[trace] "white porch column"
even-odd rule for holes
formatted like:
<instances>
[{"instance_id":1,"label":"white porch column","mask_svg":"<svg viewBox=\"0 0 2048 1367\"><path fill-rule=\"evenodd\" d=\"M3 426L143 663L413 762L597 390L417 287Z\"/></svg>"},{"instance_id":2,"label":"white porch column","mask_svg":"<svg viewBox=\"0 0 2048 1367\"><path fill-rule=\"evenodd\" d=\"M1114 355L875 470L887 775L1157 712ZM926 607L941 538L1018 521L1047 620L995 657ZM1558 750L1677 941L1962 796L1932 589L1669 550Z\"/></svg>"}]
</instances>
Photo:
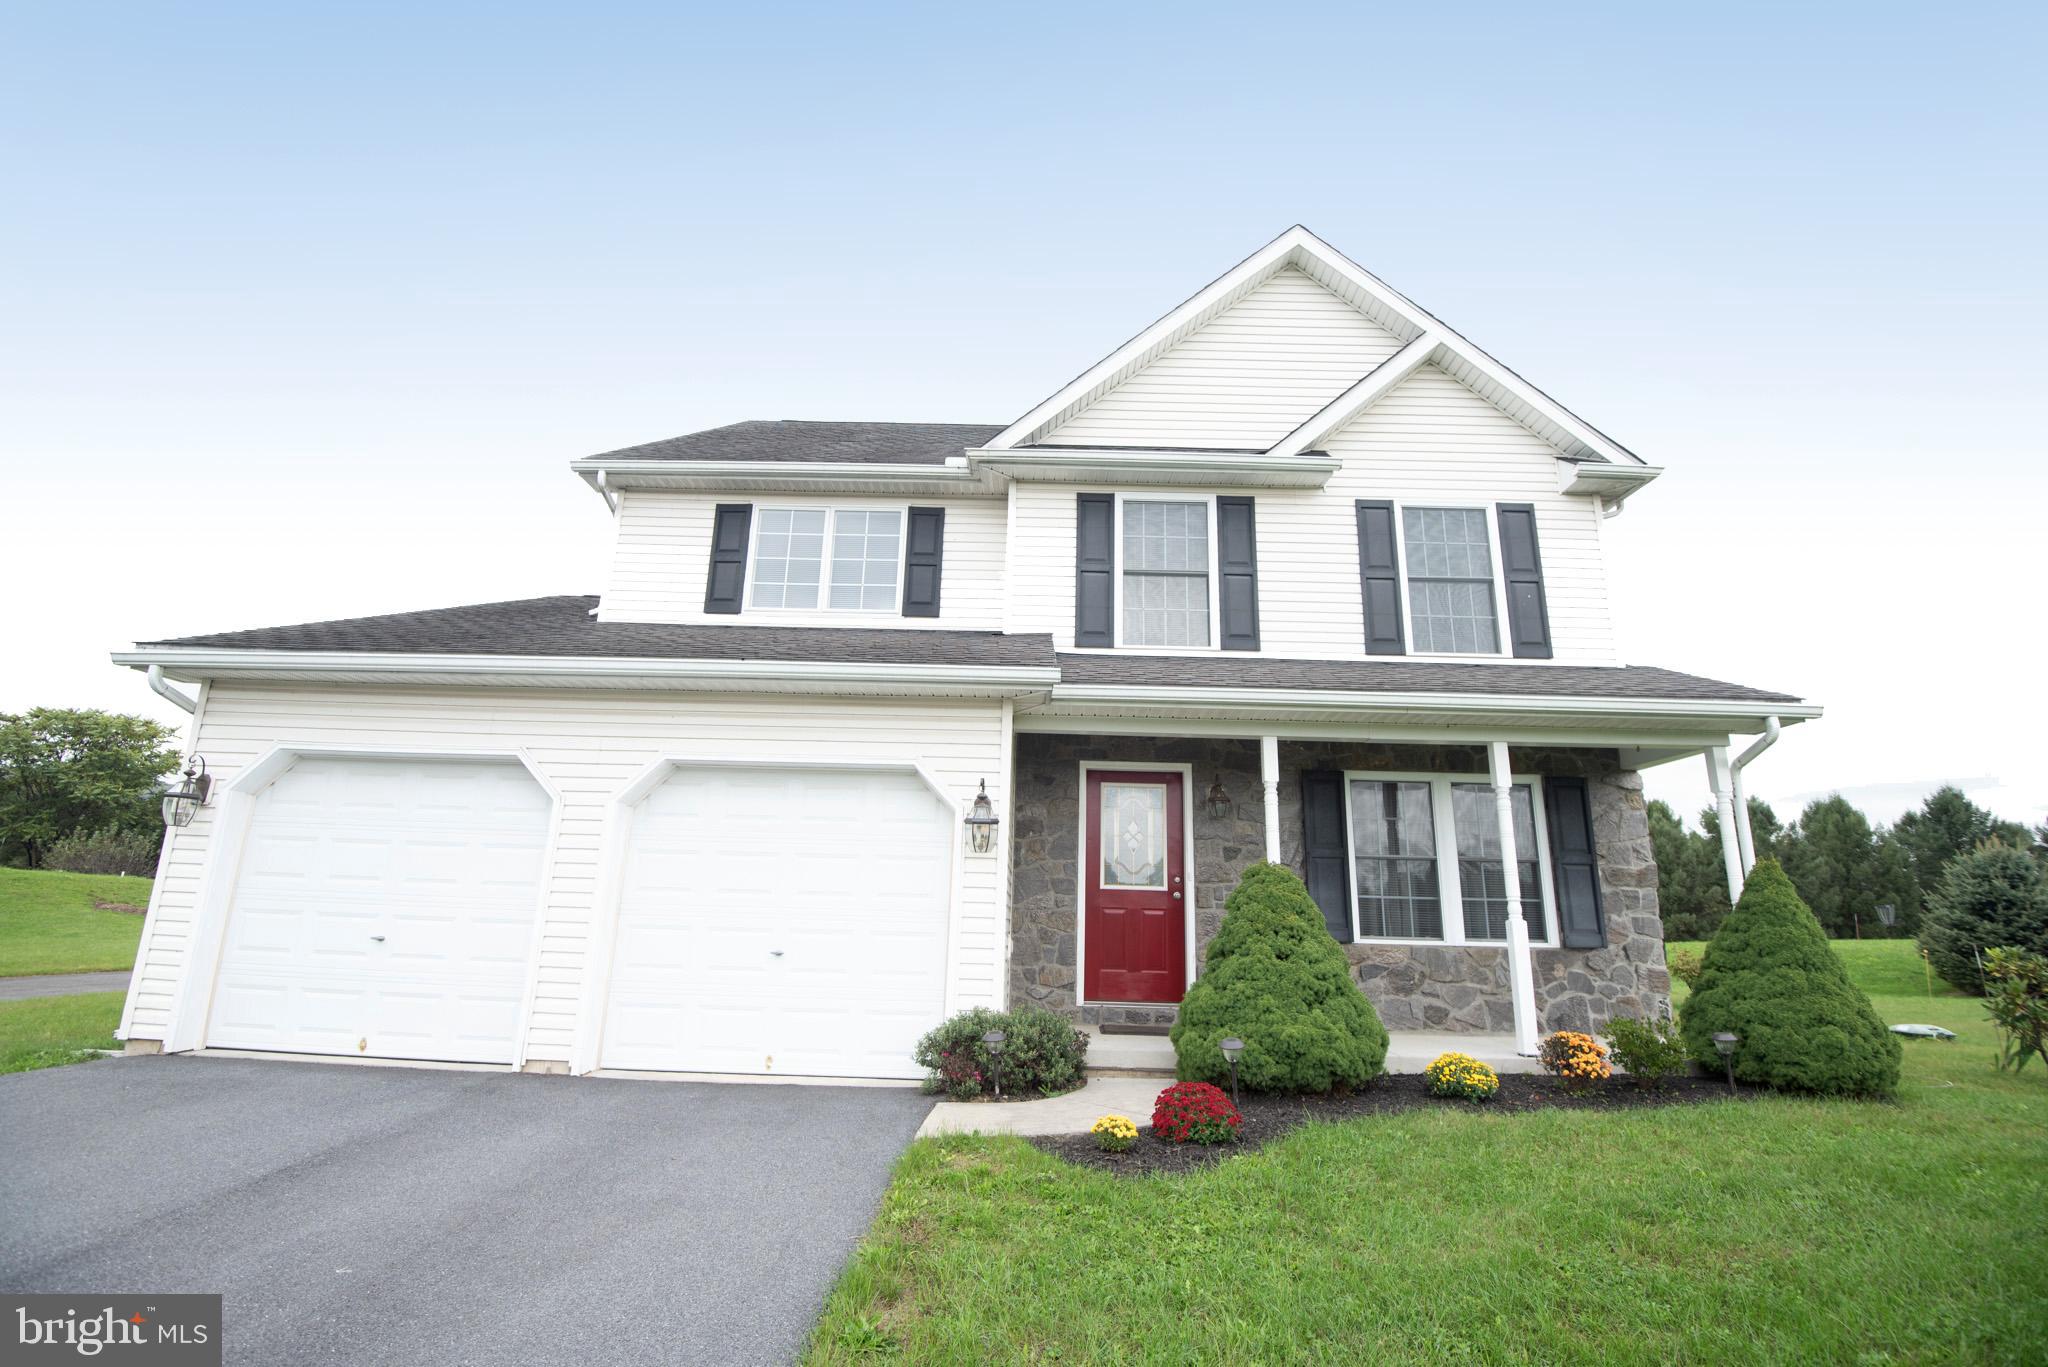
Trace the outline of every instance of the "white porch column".
<instances>
[{"instance_id":1,"label":"white porch column","mask_svg":"<svg viewBox=\"0 0 2048 1367\"><path fill-rule=\"evenodd\" d=\"M1282 859L1281 847L1279 786L1280 772L1277 736L1267 735L1260 738L1260 759L1264 814L1265 857L1268 862L1280 863Z\"/></svg>"},{"instance_id":2,"label":"white porch column","mask_svg":"<svg viewBox=\"0 0 2048 1367\"><path fill-rule=\"evenodd\" d=\"M1731 905L1740 899L1744 875L1733 795L1733 783L1726 746L1710 747L1706 754L1709 782L1715 798L1720 836Z\"/></svg>"},{"instance_id":3,"label":"white porch column","mask_svg":"<svg viewBox=\"0 0 2048 1367\"><path fill-rule=\"evenodd\" d=\"M1518 859L1513 817L1512 778L1507 743L1496 741L1489 744L1490 775L1495 796L1497 824L1507 903L1508 959L1517 1054L1533 1057L1538 1051L1533 959L1521 902Z\"/></svg>"}]
</instances>

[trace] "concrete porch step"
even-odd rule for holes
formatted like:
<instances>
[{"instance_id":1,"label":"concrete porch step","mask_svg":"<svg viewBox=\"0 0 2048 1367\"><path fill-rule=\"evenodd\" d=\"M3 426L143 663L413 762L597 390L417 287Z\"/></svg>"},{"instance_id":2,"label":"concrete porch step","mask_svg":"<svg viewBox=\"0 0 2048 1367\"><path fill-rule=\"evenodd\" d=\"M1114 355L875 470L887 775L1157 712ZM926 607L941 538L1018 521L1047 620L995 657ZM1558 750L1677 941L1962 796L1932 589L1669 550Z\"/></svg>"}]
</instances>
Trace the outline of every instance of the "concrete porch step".
<instances>
[{"instance_id":1,"label":"concrete porch step","mask_svg":"<svg viewBox=\"0 0 2048 1367\"><path fill-rule=\"evenodd\" d=\"M1419 1074L1433 1059L1446 1052L1461 1052L1481 1060L1500 1073L1534 1073L1542 1071L1538 1060L1517 1055L1512 1035L1414 1031L1392 1031L1385 1066L1388 1073ZM1170 1039L1162 1036L1103 1034L1096 1027L1087 1027L1090 1038L1086 1067L1088 1076L1117 1077L1170 1077L1175 1073L1176 1057Z\"/></svg>"},{"instance_id":2,"label":"concrete porch step","mask_svg":"<svg viewBox=\"0 0 2048 1367\"><path fill-rule=\"evenodd\" d=\"M1087 1027L1090 1038L1086 1059L1086 1072L1091 1077L1171 1077L1175 1071L1176 1057L1170 1038L1153 1035L1103 1034L1098 1027Z\"/></svg>"}]
</instances>

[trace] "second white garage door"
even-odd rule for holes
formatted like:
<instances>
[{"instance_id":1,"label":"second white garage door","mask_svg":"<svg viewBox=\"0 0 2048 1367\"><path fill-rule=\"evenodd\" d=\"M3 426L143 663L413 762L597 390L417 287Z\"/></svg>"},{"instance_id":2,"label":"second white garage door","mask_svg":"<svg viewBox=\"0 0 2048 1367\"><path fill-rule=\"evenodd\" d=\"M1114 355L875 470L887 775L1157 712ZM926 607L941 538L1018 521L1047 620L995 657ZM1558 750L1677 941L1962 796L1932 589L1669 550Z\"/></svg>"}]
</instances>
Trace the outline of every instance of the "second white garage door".
<instances>
[{"instance_id":1,"label":"second white garage door","mask_svg":"<svg viewBox=\"0 0 2048 1367\"><path fill-rule=\"evenodd\" d=\"M906 771L705 767L677 769L633 814L601 1054L607 1068L856 1077L920 1077L911 1056L918 1037L940 1021L944 1007L951 854L956 828L950 811L917 775Z\"/></svg>"}]
</instances>

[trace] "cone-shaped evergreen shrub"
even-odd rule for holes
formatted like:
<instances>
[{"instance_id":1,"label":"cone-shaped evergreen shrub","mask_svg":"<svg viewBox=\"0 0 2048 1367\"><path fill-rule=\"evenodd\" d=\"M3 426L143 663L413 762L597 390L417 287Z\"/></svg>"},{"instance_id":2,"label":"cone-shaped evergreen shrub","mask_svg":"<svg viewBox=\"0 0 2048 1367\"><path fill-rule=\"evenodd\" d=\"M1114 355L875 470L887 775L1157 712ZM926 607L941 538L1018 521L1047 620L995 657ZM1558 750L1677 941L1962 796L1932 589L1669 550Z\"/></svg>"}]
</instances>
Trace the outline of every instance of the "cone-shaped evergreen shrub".
<instances>
[{"instance_id":1,"label":"cone-shaped evergreen shrub","mask_svg":"<svg viewBox=\"0 0 2048 1367\"><path fill-rule=\"evenodd\" d=\"M1919 939L1936 973L1955 986L1973 995L1986 990L1978 959L1991 948L2015 948L2048 956L2048 877L2032 855L2011 846L1992 841L1949 862L1936 889L1929 896Z\"/></svg>"},{"instance_id":2,"label":"cone-shaped evergreen shrub","mask_svg":"<svg viewBox=\"0 0 2048 1367\"><path fill-rule=\"evenodd\" d=\"M1852 984L1813 915L1775 859L1758 859L1738 903L1709 942L1698 984L1682 1008L1681 1029L1690 1053L1711 1068L1719 1063L1712 1036L1729 1030L1741 1037L1734 1058L1735 1077L1752 1083L1824 1094L1889 1095L1897 1088L1902 1047L1876 1014L1866 995Z\"/></svg>"},{"instance_id":3,"label":"cone-shaped evergreen shrub","mask_svg":"<svg viewBox=\"0 0 2048 1367\"><path fill-rule=\"evenodd\" d=\"M1245 1088L1270 1091L1326 1092L1339 1085L1359 1086L1382 1071L1389 1039L1371 1003L1351 979L1347 957L1325 928L1323 916L1299 878L1283 865L1252 864L1228 899L1223 923L1206 950L1203 973L1185 994L1172 1035L1180 1079L1227 1083L1230 1070L1217 1044L1232 1035L1246 1042L1237 1074Z\"/></svg>"}]
</instances>

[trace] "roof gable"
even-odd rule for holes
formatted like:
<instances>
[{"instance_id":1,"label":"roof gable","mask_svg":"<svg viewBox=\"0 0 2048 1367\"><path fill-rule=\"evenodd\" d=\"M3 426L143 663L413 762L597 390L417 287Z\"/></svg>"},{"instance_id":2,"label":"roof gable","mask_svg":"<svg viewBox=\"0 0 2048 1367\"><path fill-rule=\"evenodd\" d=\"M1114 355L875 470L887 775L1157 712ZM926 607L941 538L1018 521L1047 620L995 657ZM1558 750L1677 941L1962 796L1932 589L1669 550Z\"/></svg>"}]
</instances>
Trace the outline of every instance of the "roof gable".
<instances>
[{"instance_id":1,"label":"roof gable","mask_svg":"<svg viewBox=\"0 0 2048 1367\"><path fill-rule=\"evenodd\" d=\"M1315 283L1394 341L1394 349L1377 358L1377 365L1360 367L1352 382L1323 396L1321 407L1303 413L1292 428L1261 449L1276 454L1296 454L1313 449L1423 364L1435 364L1547 442L1565 459L1643 465L1641 460L1298 224L1260 249L1056 392L986 443L986 449L1003 450L1039 444L1074 444L1067 434L1087 432L1086 414L1136 377L1180 352L1183 346L1288 272ZM1299 398L1322 393L1326 385L1305 386Z\"/></svg>"}]
</instances>

